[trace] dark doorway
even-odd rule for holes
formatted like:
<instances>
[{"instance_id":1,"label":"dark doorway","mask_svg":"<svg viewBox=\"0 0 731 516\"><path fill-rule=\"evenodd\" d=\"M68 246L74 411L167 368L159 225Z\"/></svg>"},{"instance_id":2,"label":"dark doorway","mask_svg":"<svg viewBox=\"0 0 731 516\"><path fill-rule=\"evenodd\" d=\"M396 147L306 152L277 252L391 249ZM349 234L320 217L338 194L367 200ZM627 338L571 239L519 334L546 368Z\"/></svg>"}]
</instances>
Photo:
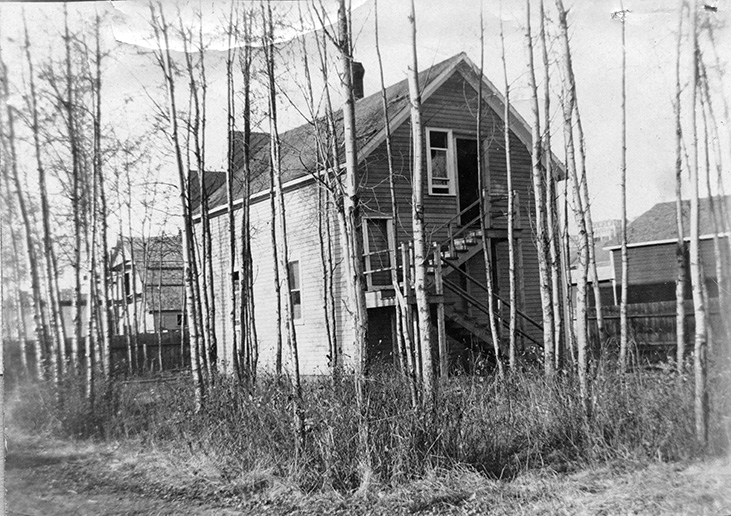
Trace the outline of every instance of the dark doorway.
<instances>
[{"instance_id":1,"label":"dark doorway","mask_svg":"<svg viewBox=\"0 0 731 516\"><path fill-rule=\"evenodd\" d=\"M476 202L479 198L478 161L477 141L473 139L456 138L458 187L459 189L459 207L460 211ZM460 219L460 224L464 226L477 222L479 215L479 205L475 205L463 214Z\"/></svg>"},{"instance_id":2,"label":"dark doorway","mask_svg":"<svg viewBox=\"0 0 731 516\"><path fill-rule=\"evenodd\" d=\"M393 307L380 307L368 309L368 340L367 361L369 370L377 369L393 364L395 355L393 350L394 334L394 323L393 316L395 311Z\"/></svg>"}]
</instances>

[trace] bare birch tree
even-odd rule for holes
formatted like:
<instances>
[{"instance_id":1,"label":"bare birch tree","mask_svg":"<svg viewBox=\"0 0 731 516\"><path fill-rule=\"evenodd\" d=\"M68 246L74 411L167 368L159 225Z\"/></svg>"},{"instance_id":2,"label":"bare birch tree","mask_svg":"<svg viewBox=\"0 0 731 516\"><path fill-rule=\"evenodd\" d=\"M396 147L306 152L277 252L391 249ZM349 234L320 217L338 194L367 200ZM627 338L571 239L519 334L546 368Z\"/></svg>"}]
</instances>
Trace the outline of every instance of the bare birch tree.
<instances>
[{"instance_id":1,"label":"bare birch tree","mask_svg":"<svg viewBox=\"0 0 731 516\"><path fill-rule=\"evenodd\" d=\"M500 18L501 57L504 79L505 97L503 115L503 129L506 170L507 198L507 227L509 274L509 368L514 369L517 364L516 360L517 314L516 256L514 227L515 225L515 193L513 189L512 161L510 139L510 87L508 78L502 17Z\"/></svg>"},{"instance_id":2,"label":"bare birch tree","mask_svg":"<svg viewBox=\"0 0 731 516\"><path fill-rule=\"evenodd\" d=\"M6 155L3 173L7 182L7 189L10 198L11 188L15 189L15 196L22 226L28 270L31 282L31 310L33 314L34 321L36 345L42 349L47 349L46 334L46 323L42 303L43 296L37 255L33 235L33 226L20 178L16 143L15 120L15 107L9 102L10 92L8 81L8 71L2 56L2 47L0 44L0 93L5 110L2 126L2 142ZM53 382L57 383L57 376L54 362L52 361L51 377Z\"/></svg>"},{"instance_id":3,"label":"bare birch tree","mask_svg":"<svg viewBox=\"0 0 731 516\"><path fill-rule=\"evenodd\" d=\"M396 197L395 174L393 159L392 138L383 68L383 63L380 46L379 38L378 7L377 0L374 1L374 22L375 48L378 61L384 123L387 164L389 173L389 191L394 230L397 235L400 222ZM395 333L397 341L396 346L398 352L400 368L407 375L413 406L416 407L417 401L417 389L414 372L410 370L408 364L413 364L414 360L411 340L408 335L409 327L404 323L406 319L400 304L396 303L394 308L395 314ZM398 255L395 248L391 254L391 282L398 291ZM407 267L407 263L402 263L402 267ZM398 242L398 236L394 238Z\"/></svg>"},{"instance_id":4,"label":"bare birch tree","mask_svg":"<svg viewBox=\"0 0 731 516\"><path fill-rule=\"evenodd\" d=\"M676 251L677 272L675 293L676 297L676 356L677 368L679 375L683 375L685 360L685 301L686 279L686 249L684 240L682 186L682 136L681 113L681 86L680 71L683 16L687 0L680 0L679 4L676 49L675 72L675 95L674 100L675 122L675 144L676 148L675 173L676 179L675 186L676 200L675 198L677 238Z\"/></svg>"},{"instance_id":5,"label":"bare birch tree","mask_svg":"<svg viewBox=\"0 0 731 516\"><path fill-rule=\"evenodd\" d=\"M696 438L701 444L706 444L708 437L708 397L706 371L707 333L706 307L704 302L703 289L704 280L701 268L699 230L699 187L698 134L696 114L698 103L698 71L699 67L698 22L697 0L691 0L689 5L691 61L690 66L691 73L690 86L690 119L691 131L689 143L690 171L690 269L695 321L694 359L695 399L695 416Z\"/></svg>"},{"instance_id":6,"label":"bare birch tree","mask_svg":"<svg viewBox=\"0 0 731 516\"><path fill-rule=\"evenodd\" d=\"M416 20L414 0L412 0L410 14L412 59L408 69L408 81L411 106L411 118L413 149L412 193L412 213L414 260L415 273L414 278L415 294L417 306L423 394L422 402L426 410L430 411L436 402L437 384L434 378L432 359L431 330L431 320L427 287L427 266L428 250L426 246L424 211L424 180L425 172L423 151L424 137L421 115L421 92L419 86L416 35Z\"/></svg>"},{"instance_id":7,"label":"bare birch tree","mask_svg":"<svg viewBox=\"0 0 731 516\"><path fill-rule=\"evenodd\" d=\"M544 1L540 0L539 8L541 51L544 74L543 80L544 122L542 150L545 157L546 213L546 227L550 258L550 267L551 279L554 344L553 342L555 369L560 368L562 361L561 345L562 341L561 321L569 317L568 310L561 310L561 293L567 291L561 284L561 268L562 263L560 249L560 231L558 227L557 196L555 184L556 178L554 174L551 136L550 68L549 64L547 36L545 22L546 18Z\"/></svg>"},{"instance_id":8,"label":"bare birch tree","mask_svg":"<svg viewBox=\"0 0 731 516\"><path fill-rule=\"evenodd\" d=\"M547 376L553 373L554 363L554 319L551 289L552 285L549 270L549 264L548 243L546 227L546 212L551 209L547 199L545 184L552 181L551 177L544 177L542 160L549 163L552 157L541 149L540 117L533 51L533 40L531 28L531 13L530 0L526 0L526 44L528 51L528 75L533 117L531 159L535 214L535 240L538 258L541 302L543 321L544 372Z\"/></svg>"},{"instance_id":9,"label":"bare birch tree","mask_svg":"<svg viewBox=\"0 0 731 516\"><path fill-rule=\"evenodd\" d=\"M277 228L277 255L282 281L286 294L282 298L282 303L284 320L287 330L287 340L290 353L291 380L292 386L294 426L295 436L298 453L301 453L304 439L304 416L302 404L302 390L300 381L299 360L299 353L295 327L293 302L290 290L292 284L288 250L288 239L286 225L285 201L282 187L281 174L281 143L279 137L277 109L277 96L275 76L273 19L270 1L263 16L264 28L264 38L263 44L267 73L269 112L271 175L273 179L274 187L273 195L275 203L275 220Z\"/></svg>"},{"instance_id":10,"label":"bare birch tree","mask_svg":"<svg viewBox=\"0 0 731 516\"><path fill-rule=\"evenodd\" d=\"M620 11L615 12L612 16L619 19L621 24L622 69L621 86L621 110L622 118L621 141L620 183L621 197L621 221L620 234L621 256L621 288L620 311L620 339L619 362L620 372L625 373L627 366L628 338L627 302L628 288L628 260L627 237L627 210L626 187L627 157L627 124L626 101L626 17L628 13L620 1Z\"/></svg>"},{"instance_id":11,"label":"bare birch tree","mask_svg":"<svg viewBox=\"0 0 731 516\"><path fill-rule=\"evenodd\" d=\"M253 15L248 11L244 11L243 37L245 45L243 51L239 53L239 61L243 82L243 157L243 189L240 219L241 242L240 263L240 296L241 300L240 319L242 325L241 340L243 348L243 354L239 352L239 367L243 369L251 383L255 382L258 357L258 346L256 326L254 316L254 298L251 249L250 234L250 201L251 173L250 169L251 151L251 81L252 69L251 26Z\"/></svg>"},{"instance_id":12,"label":"bare birch tree","mask_svg":"<svg viewBox=\"0 0 731 516\"><path fill-rule=\"evenodd\" d=\"M156 5L150 4L151 23L158 47L154 52L155 61L162 72L167 95L168 106L166 115L169 125L169 136L171 140L177 168L179 195L184 228L182 235L187 324L190 347L192 380L194 386L196 411L201 409L203 402L204 391L198 352L198 328L196 320L196 313L195 300L196 292L194 288L193 267L195 256L192 227L189 215L188 192L188 172L184 165L179 136L178 117L175 94L175 72L170 54L169 37L170 26L166 21L161 2Z\"/></svg>"},{"instance_id":13,"label":"bare birch tree","mask_svg":"<svg viewBox=\"0 0 731 516\"><path fill-rule=\"evenodd\" d=\"M46 279L46 297L49 308L49 327L52 339L53 349L60 351L65 345L65 334L61 312L59 296L57 259L51 230L50 213L46 181L46 172L42 158L42 146L40 136L40 129L38 107L38 94L36 90L34 67L30 50L31 46L24 13L23 12L24 32L24 51L26 60L28 64L29 89L28 108L30 116L30 129L32 134L38 177L38 187L41 211L43 250L42 256ZM57 353L53 350L52 355Z\"/></svg>"},{"instance_id":14,"label":"bare birch tree","mask_svg":"<svg viewBox=\"0 0 731 516\"><path fill-rule=\"evenodd\" d=\"M558 13L558 19L561 47L561 60L563 76L563 116L564 142L567 158L567 171L572 184L573 204L572 208L579 233L579 265L578 276L576 281L577 289L575 311L575 331L577 350L577 366L579 382L580 395L585 413L589 413L590 406L587 350L588 346L587 305L587 281L590 258L589 249L590 245L587 229L584 201L581 191L581 183L577 170L573 129L574 121L575 87L572 69L571 52L569 42L567 13L561 0L554 0Z\"/></svg>"},{"instance_id":15,"label":"bare birch tree","mask_svg":"<svg viewBox=\"0 0 731 516\"><path fill-rule=\"evenodd\" d=\"M487 235L488 226L490 215L487 211L487 201L489 194L485 180L485 174L483 170L483 141L482 134L483 102L484 46L484 28L483 11L481 5L480 14L480 81L478 85L477 126L477 141L479 200L480 229L486 282L489 324L490 332L499 378L504 378L504 366L500 354L500 339L497 324L493 278L493 267L490 249L491 242Z\"/></svg>"}]
</instances>

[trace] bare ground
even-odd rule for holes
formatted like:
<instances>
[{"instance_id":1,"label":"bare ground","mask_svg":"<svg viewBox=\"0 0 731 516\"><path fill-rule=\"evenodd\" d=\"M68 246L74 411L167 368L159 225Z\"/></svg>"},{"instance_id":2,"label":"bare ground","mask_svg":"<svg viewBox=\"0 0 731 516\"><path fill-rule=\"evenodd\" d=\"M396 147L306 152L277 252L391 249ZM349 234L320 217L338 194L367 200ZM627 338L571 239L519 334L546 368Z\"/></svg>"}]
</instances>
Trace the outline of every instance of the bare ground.
<instances>
[{"instance_id":1,"label":"bare ground","mask_svg":"<svg viewBox=\"0 0 731 516\"><path fill-rule=\"evenodd\" d=\"M509 482L490 480L472 472L436 472L430 477L395 489L373 483L367 492L344 496L335 492L307 494L277 479L270 470L262 469L240 478L222 478L214 461L195 454L172 453L144 446L79 443L12 434L8 435L8 449L5 474L7 514L12 516L61 515L224 515L244 514L297 515L320 514L345 515L437 514L464 515L490 514L499 515L579 514L604 515L634 514L649 515L683 514L731 516L731 461L727 458L684 464L617 464L571 473L542 471L522 476Z\"/></svg>"}]
</instances>

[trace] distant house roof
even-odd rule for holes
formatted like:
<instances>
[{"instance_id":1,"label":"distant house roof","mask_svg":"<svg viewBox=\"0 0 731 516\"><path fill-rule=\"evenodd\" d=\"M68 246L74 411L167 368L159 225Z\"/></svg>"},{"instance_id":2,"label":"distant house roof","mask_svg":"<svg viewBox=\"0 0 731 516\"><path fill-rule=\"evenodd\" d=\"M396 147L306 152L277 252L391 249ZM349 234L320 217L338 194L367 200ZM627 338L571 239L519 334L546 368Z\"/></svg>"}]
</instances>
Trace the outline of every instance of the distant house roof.
<instances>
[{"instance_id":1,"label":"distant house roof","mask_svg":"<svg viewBox=\"0 0 731 516\"><path fill-rule=\"evenodd\" d=\"M318 142L316 126L325 129L327 121L324 117L314 122L310 122L280 134L281 150L281 178L284 183L321 171L326 165L318 161ZM355 112L356 137L360 160L365 159L370 151L385 138L382 93L378 92L356 101ZM456 70L462 71L464 76L479 77L479 70L463 52L432 66L418 74L420 87L423 95L432 86L439 84ZM270 162L269 135L262 133L253 133L251 143L251 194L269 189L269 172ZM410 107L408 80L405 79L385 89L389 115L394 130ZM518 138L530 149L530 127L511 105L510 116L511 127ZM484 98L502 117L503 96L483 75L484 86ZM211 209L225 205L227 201L227 189L221 187L210 195L209 205ZM234 199L241 199L243 192L242 169L237 172L233 195ZM340 143L343 130L342 109L334 113L337 136ZM240 163L243 135L237 132L237 163ZM330 146L325 142L324 152L328 160L330 156ZM558 175L562 175L562 166L554 156L553 161L558 165ZM344 163L344 149L340 147L341 163Z\"/></svg>"},{"instance_id":2,"label":"distant house roof","mask_svg":"<svg viewBox=\"0 0 731 516\"><path fill-rule=\"evenodd\" d=\"M206 170L203 175L205 182L206 191L209 195L210 199L210 193L215 191L225 185L227 176L227 171L218 171ZM195 213L198 209L201 202L200 187L197 170L191 170L189 177L189 191L191 211Z\"/></svg>"},{"instance_id":3,"label":"distant house roof","mask_svg":"<svg viewBox=\"0 0 731 516\"><path fill-rule=\"evenodd\" d=\"M665 241L677 239L676 202L672 201L657 204L629 224L627 230L627 236L628 244L639 244ZM699 232L700 236L713 234L717 232L724 233L729 231L729 222L724 220L731 212L731 196L707 198L699 199ZM690 237L690 200L682 200L682 206L684 237ZM714 228L711 207L712 201L718 214L720 206L724 208L719 220L720 228ZM605 249L614 250L621 244L616 240L607 244Z\"/></svg>"},{"instance_id":4,"label":"distant house roof","mask_svg":"<svg viewBox=\"0 0 731 516\"><path fill-rule=\"evenodd\" d=\"M143 238L137 237L123 239L124 250L122 244L118 242L111 254L111 263L120 263L123 251L125 261L130 261L134 253L135 266L138 270L141 277L144 277L144 269L152 270L163 269L178 269L182 278L183 261L182 248L182 235L163 235Z\"/></svg>"}]
</instances>

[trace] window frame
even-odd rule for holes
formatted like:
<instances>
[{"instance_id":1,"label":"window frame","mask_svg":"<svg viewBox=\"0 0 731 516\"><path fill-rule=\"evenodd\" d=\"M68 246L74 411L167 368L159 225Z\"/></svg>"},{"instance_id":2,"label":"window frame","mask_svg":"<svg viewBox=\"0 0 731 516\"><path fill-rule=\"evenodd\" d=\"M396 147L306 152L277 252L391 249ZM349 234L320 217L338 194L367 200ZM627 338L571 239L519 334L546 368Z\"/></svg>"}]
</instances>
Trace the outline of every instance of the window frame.
<instances>
[{"instance_id":1,"label":"window frame","mask_svg":"<svg viewBox=\"0 0 731 516\"><path fill-rule=\"evenodd\" d=\"M388 244L389 260L391 261L395 254L395 240L394 221L392 216L384 215L375 215L363 217L363 253L365 260L365 271L371 270L371 259L370 252L368 221L373 220L386 220L386 235ZM379 290L393 288L392 285L373 285L373 274L365 274L366 278L366 285L368 290ZM392 263L391 267L398 265ZM395 260L398 262L398 255Z\"/></svg>"},{"instance_id":2,"label":"window frame","mask_svg":"<svg viewBox=\"0 0 731 516\"><path fill-rule=\"evenodd\" d=\"M301 324L304 322L305 314L305 309L303 296L302 279L302 268L301 266L302 262L298 256L290 256L287 264L288 268L291 268L293 264L297 264L298 282L298 288L294 289L289 285L287 285L292 311L290 315L295 324ZM299 317L295 317L294 312L294 308L295 304L292 299L293 292L299 292L299 305L300 309ZM292 281L292 276L291 269L289 269L288 274L290 282Z\"/></svg>"},{"instance_id":3,"label":"window frame","mask_svg":"<svg viewBox=\"0 0 731 516\"><path fill-rule=\"evenodd\" d=\"M434 196L456 196L457 189L456 180L456 160L454 130L435 127L426 127L426 146L428 185L428 194ZM449 192L435 192L434 187L431 150L432 152L431 137L431 132L446 133L447 138L446 159L447 177ZM436 146L435 149L443 149ZM440 189L444 186L436 186Z\"/></svg>"}]
</instances>

